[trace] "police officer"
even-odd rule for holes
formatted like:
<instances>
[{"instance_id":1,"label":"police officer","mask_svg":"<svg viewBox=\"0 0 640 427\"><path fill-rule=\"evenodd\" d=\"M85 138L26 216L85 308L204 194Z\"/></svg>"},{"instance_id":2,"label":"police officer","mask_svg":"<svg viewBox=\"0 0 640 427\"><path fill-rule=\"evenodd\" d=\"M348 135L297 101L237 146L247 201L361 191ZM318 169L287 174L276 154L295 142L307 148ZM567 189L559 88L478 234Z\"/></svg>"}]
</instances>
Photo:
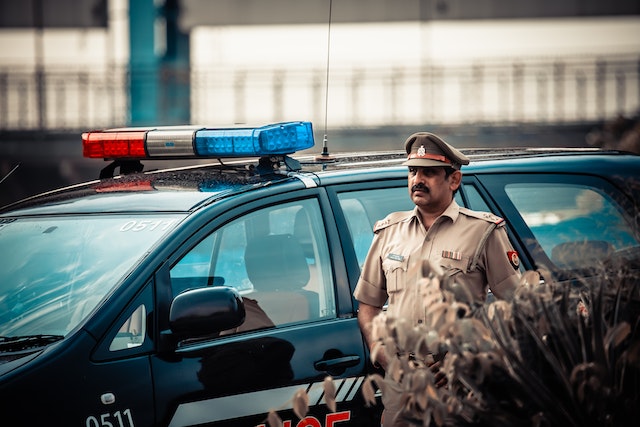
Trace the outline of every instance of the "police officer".
<instances>
[{"instance_id":1,"label":"police officer","mask_svg":"<svg viewBox=\"0 0 640 427\"><path fill-rule=\"evenodd\" d=\"M469 164L469 158L433 133L421 132L409 136L404 145L409 158L403 164L409 167L408 180L409 195L416 206L412 211L392 213L374 225L374 237L353 296L359 301L358 322L371 350L374 344L371 335L371 323L388 299L387 315L394 318L405 317L415 325L426 321L424 299L419 297L416 271L420 271L423 261L428 260L441 266L447 276L451 276L456 283L465 287L478 302L484 301L488 286L497 298L509 299L520 280L518 257L507 237L503 219L489 213L477 212L461 207L453 199L461 183L461 166ZM399 396L383 392L386 426L407 426L396 416L400 410ZM375 362L384 369L387 364L384 352L377 352L378 358Z\"/></svg>"}]
</instances>

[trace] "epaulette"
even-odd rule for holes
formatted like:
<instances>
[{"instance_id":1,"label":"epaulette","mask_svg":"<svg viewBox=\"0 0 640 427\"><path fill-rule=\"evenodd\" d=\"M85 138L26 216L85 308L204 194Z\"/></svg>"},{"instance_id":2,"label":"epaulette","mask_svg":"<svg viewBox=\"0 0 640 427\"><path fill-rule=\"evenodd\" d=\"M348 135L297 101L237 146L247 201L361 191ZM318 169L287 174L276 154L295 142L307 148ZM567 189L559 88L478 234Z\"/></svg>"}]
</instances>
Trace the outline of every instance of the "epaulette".
<instances>
[{"instance_id":1,"label":"epaulette","mask_svg":"<svg viewBox=\"0 0 640 427\"><path fill-rule=\"evenodd\" d=\"M497 226L504 226L505 222L503 218L500 217L488 212L474 211L467 208L461 207L459 210L459 212L467 216L483 220L494 224Z\"/></svg>"},{"instance_id":2,"label":"epaulette","mask_svg":"<svg viewBox=\"0 0 640 427\"><path fill-rule=\"evenodd\" d=\"M460 208L459 212L467 216L485 221L489 223L484 232L476 248L476 250L467 267L467 272L471 272L476 268L478 261L484 250L484 248L489 237L496 228L503 227L505 223L504 219L488 212L475 211L465 208Z\"/></svg>"},{"instance_id":3,"label":"epaulette","mask_svg":"<svg viewBox=\"0 0 640 427\"><path fill-rule=\"evenodd\" d=\"M396 224L406 219L411 217L413 215L413 211L402 211L398 212L393 212L389 214L383 219L378 221L374 224L373 231L375 233L394 224Z\"/></svg>"}]
</instances>

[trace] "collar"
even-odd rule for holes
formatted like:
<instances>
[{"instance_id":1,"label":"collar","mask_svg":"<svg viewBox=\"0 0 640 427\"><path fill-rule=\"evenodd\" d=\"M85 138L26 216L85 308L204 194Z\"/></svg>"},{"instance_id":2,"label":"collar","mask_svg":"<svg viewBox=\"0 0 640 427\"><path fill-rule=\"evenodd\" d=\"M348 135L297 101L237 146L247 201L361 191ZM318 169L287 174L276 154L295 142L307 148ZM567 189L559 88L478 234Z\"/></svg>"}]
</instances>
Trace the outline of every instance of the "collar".
<instances>
[{"instance_id":1,"label":"collar","mask_svg":"<svg viewBox=\"0 0 640 427\"><path fill-rule=\"evenodd\" d=\"M435 224L441 221L441 218L445 217L450 218L452 222L456 222L460 211L460 207L454 199L453 199L449 206L445 209L441 215L437 217L433 224ZM415 217L419 224L424 225L419 214L417 205L413 208L413 213L412 217Z\"/></svg>"},{"instance_id":2,"label":"collar","mask_svg":"<svg viewBox=\"0 0 640 427\"><path fill-rule=\"evenodd\" d=\"M455 200L454 198L450 204L441 215L440 217L446 216L450 218L455 223L459 215L460 207Z\"/></svg>"}]
</instances>

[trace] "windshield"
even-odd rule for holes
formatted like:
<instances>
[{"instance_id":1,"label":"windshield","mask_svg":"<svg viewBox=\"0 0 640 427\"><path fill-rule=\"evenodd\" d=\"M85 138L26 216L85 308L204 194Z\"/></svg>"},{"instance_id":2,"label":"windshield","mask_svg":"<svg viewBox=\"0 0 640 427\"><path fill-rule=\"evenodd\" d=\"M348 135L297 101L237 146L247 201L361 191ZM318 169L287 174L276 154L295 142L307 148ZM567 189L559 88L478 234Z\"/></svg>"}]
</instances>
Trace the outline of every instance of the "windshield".
<instances>
[{"instance_id":1,"label":"windshield","mask_svg":"<svg viewBox=\"0 0 640 427\"><path fill-rule=\"evenodd\" d=\"M82 321L96 306L128 273L160 238L176 226L183 216L174 214L158 215L123 215L115 216L89 215L70 217L0 218L0 326L0 336L11 337L46 334L51 335L65 335Z\"/></svg>"}]
</instances>

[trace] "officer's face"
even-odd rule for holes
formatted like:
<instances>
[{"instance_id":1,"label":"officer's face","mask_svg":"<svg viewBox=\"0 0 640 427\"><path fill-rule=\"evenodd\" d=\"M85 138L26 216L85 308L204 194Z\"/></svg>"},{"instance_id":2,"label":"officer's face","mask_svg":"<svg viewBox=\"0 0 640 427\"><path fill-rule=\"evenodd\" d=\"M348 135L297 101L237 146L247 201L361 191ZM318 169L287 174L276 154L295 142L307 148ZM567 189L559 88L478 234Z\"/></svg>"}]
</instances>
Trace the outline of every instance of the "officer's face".
<instances>
[{"instance_id":1,"label":"officer's face","mask_svg":"<svg viewBox=\"0 0 640 427\"><path fill-rule=\"evenodd\" d=\"M421 209L436 213L441 213L451 202L455 190L459 187L461 178L461 172L456 170L446 178L445 168L441 167L417 167L409 166L408 183L409 194L413 202Z\"/></svg>"}]
</instances>

